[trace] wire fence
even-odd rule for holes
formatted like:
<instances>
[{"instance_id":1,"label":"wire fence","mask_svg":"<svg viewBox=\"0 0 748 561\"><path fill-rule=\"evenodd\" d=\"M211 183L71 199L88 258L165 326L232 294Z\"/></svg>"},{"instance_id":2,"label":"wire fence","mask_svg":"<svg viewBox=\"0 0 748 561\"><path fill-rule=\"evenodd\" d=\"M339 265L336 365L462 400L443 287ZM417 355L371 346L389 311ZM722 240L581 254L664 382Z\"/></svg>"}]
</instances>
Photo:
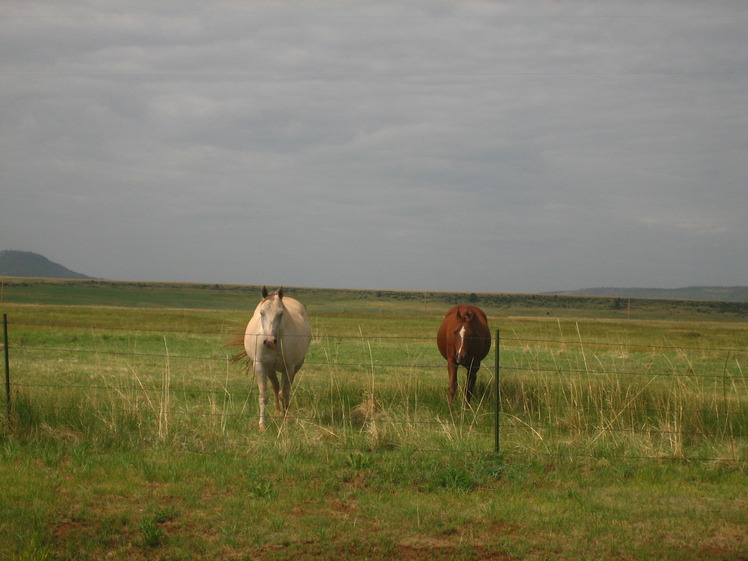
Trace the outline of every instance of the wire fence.
<instances>
[{"instance_id":1,"label":"wire fence","mask_svg":"<svg viewBox=\"0 0 748 561\"><path fill-rule=\"evenodd\" d=\"M315 333L305 364L294 382L290 413L278 427L293 423L348 444L354 439L376 447L413 446L422 449L445 450L465 446L510 453L744 462L748 448L748 377L741 371L748 349L725 346L687 346L633 342L506 337L496 332L490 355L482 363L474 402L447 404L447 370L432 337L381 334L335 335ZM258 418L256 383L230 362L234 351L225 346L229 330L168 329L151 327L123 328L110 325L32 322L9 324L4 317L4 348L8 423L114 423L116 417L138 419L138 431L152 431L160 437L183 430L245 431Z\"/></svg>"}]
</instances>

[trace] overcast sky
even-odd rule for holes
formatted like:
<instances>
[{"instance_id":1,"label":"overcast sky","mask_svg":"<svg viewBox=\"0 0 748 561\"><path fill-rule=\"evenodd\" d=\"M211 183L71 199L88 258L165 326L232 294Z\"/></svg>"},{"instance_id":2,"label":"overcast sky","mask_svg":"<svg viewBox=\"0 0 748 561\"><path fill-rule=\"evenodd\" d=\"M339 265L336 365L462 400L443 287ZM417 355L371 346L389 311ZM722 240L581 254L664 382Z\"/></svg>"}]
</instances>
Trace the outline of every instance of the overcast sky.
<instances>
[{"instance_id":1,"label":"overcast sky","mask_svg":"<svg viewBox=\"0 0 748 561\"><path fill-rule=\"evenodd\" d=\"M672 288L690 285L746 285L748 276L748 2L739 1L365 2L156 1L2 1L0 10L0 249L33 251L78 272L107 279L475 292L538 292L599 286Z\"/></svg>"}]
</instances>

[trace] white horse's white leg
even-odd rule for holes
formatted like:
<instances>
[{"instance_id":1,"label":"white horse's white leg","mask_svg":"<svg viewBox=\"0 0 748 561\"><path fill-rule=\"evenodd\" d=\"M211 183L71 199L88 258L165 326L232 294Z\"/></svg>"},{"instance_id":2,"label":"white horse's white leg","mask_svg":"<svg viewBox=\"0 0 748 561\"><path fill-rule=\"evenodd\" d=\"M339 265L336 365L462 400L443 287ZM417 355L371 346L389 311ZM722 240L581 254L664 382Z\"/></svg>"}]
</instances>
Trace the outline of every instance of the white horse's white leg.
<instances>
[{"instance_id":1,"label":"white horse's white leg","mask_svg":"<svg viewBox=\"0 0 748 561\"><path fill-rule=\"evenodd\" d=\"M290 402L290 389L293 377L289 376L288 372L284 371L282 373L281 388L281 392L282 414L285 417L287 413Z\"/></svg>"},{"instance_id":2,"label":"white horse's white leg","mask_svg":"<svg viewBox=\"0 0 748 561\"><path fill-rule=\"evenodd\" d=\"M264 431L266 427L265 423L266 415L266 409L268 401L267 388L267 375L261 365L257 364L255 370L259 393L259 430Z\"/></svg>"},{"instance_id":3,"label":"white horse's white leg","mask_svg":"<svg viewBox=\"0 0 748 561\"><path fill-rule=\"evenodd\" d=\"M275 411L276 415L281 414L282 412L281 404L279 400L279 382L276 373L273 371L268 372L268 377L271 383L273 389L274 395L274 403Z\"/></svg>"}]
</instances>

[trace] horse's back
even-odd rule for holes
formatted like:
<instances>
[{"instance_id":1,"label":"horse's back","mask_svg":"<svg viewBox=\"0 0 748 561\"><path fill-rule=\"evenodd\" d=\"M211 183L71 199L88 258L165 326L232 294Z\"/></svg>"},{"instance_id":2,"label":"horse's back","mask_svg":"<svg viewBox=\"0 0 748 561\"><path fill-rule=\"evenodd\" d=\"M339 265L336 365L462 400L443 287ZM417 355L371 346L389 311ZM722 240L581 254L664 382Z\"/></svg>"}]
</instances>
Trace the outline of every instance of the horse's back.
<instances>
[{"instance_id":1,"label":"horse's back","mask_svg":"<svg viewBox=\"0 0 748 561\"><path fill-rule=\"evenodd\" d=\"M284 297L284 304L288 317L284 318L284 322L291 320L285 327L285 335L291 337L285 343L287 350L291 345L295 353L302 359L305 355L312 338L311 326L309 322L305 307L298 301L289 297Z\"/></svg>"},{"instance_id":2,"label":"horse's back","mask_svg":"<svg viewBox=\"0 0 748 561\"><path fill-rule=\"evenodd\" d=\"M476 339L480 342L476 350L476 359L483 360L489 353L491 346L491 334L487 322L481 322L481 325L480 329L476 331Z\"/></svg>"},{"instance_id":3,"label":"horse's back","mask_svg":"<svg viewBox=\"0 0 748 561\"><path fill-rule=\"evenodd\" d=\"M469 306L475 313L475 322L473 325L473 333L478 344L476 348L476 358L481 360L487 356L491 346L491 334L489 329L487 316L483 310L475 306Z\"/></svg>"},{"instance_id":4,"label":"horse's back","mask_svg":"<svg viewBox=\"0 0 748 561\"><path fill-rule=\"evenodd\" d=\"M282 299L287 312L294 318L294 321L302 331L308 331L311 337L311 331L306 310L303 304L295 299L287 296Z\"/></svg>"},{"instance_id":5,"label":"horse's back","mask_svg":"<svg viewBox=\"0 0 748 561\"><path fill-rule=\"evenodd\" d=\"M448 311L439 327L437 334L437 345L440 352L446 360L450 354L448 349L450 341L453 337L449 337L449 335L453 330L457 323L456 312L457 307L456 306Z\"/></svg>"}]
</instances>

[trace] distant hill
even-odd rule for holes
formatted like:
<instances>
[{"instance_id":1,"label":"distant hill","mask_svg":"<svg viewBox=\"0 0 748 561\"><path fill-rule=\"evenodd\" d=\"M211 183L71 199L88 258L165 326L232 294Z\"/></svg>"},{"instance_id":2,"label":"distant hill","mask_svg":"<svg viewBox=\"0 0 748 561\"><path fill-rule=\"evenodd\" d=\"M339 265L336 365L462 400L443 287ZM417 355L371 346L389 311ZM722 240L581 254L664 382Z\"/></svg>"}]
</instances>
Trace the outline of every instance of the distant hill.
<instances>
[{"instance_id":1,"label":"distant hill","mask_svg":"<svg viewBox=\"0 0 748 561\"><path fill-rule=\"evenodd\" d=\"M711 286L695 286L682 288L666 289L624 288L592 288L569 291L556 292L552 294L566 295L629 298L662 299L705 301L740 302L748 302L748 286L721 287Z\"/></svg>"},{"instance_id":2,"label":"distant hill","mask_svg":"<svg viewBox=\"0 0 748 561\"><path fill-rule=\"evenodd\" d=\"M0 276L21 277L34 277L49 278L72 279L94 279L91 277L77 273L57 264L38 254L32 252L28 252L11 250L2 250L0 253Z\"/></svg>"}]
</instances>

